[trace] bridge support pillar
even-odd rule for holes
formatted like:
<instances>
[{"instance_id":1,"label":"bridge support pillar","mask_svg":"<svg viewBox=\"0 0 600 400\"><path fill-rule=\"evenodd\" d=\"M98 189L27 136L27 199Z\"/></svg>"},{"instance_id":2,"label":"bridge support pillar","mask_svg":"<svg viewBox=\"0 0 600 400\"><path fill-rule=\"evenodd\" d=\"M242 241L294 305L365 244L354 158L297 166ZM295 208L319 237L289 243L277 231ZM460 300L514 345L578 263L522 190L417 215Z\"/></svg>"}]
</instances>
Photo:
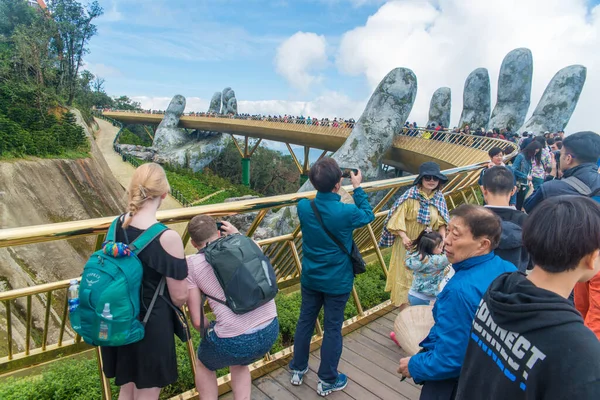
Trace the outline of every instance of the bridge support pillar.
<instances>
[{"instance_id":1,"label":"bridge support pillar","mask_svg":"<svg viewBox=\"0 0 600 400\"><path fill-rule=\"evenodd\" d=\"M233 135L231 133L232 140L238 151L241 157L242 161L242 184L249 187L250 185L250 161L251 157L258 147L262 140L262 139L257 140L251 148L248 135L244 137L244 148L242 149Z\"/></svg>"},{"instance_id":2,"label":"bridge support pillar","mask_svg":"<svg viewBox=\"0 0 600 400\"><path fill-rule=\"evenodd\" d=\"M248 157L249 158L244 157L241 161L242 161L242 184L249 187L250 185L250 158Z\"/></svg>"}]
</instances>

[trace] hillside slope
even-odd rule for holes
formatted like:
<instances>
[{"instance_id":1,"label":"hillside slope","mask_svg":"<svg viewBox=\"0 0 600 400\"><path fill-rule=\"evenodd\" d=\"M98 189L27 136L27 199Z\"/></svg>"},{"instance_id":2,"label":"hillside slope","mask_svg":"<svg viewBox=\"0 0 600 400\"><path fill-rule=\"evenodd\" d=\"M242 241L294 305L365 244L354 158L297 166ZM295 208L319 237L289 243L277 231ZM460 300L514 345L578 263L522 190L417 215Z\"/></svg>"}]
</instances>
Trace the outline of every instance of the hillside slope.
<instances>
[{"instance_id":1,"label":"hillside slope","mask_svg":"<svg viewBox=\"0 0 600 400\"><path fill-rule=\"evenodd\" d=\"M36 159L0 162L0 229L117 215L125 209L125 190L114 177L95 142L91 130L83 123L79 111L73 110L77 117L78 123L84 127L91 144L91 157L77 160ZM83 238L0 249L0 291L2 291L70 278L80 275L84 263L93 250L94 238ZM36 298L33 302L34 321L43 321L44 309ZM0 315L0 326L5 326L4 315ZM4 353L5 341L0 346L0 356ZM13 314L13 321L19 332L18 323ZM22 345L18 345L19 350L23 349Z\"/></svg>"}]
</instances>

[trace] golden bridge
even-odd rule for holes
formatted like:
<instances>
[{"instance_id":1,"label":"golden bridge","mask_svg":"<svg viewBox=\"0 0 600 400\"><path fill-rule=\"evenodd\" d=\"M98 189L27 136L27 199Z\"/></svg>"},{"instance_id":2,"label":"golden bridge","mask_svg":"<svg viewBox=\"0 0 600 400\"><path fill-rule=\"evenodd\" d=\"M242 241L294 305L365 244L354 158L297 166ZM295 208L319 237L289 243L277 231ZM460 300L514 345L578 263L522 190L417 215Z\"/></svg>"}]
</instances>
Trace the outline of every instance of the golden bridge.
<instances>
[{"instance_id":1,"label":"golden bridge","mask_svg":"<svg viewBox=\"0 0 600 400\"><path fill-rule=\"evenodd\" d=\"M98 349L85 344L68 326L67 297L68 280L0 292L0 301L3 305L7 321L5 339L4 354L0 354L0 375L29 370L42 363L54 362L76 354L94 352L98 363L99 382L104 399L111 399L110 384L102 372L102 361ZM351 293L357 314L344 322L343 333L350 336L345 341L340 368L348 375L350 382L344 393L335 394L338 398L359 399L418 398L420 389L408 382L400 382L395 371L401 352L387 337L394 317L393 308L389 301L366 308L355 287ZM443 190L450 210L463 203L481 203L481 197L477 182L489 148L496 146L510 149L510 158L517 154L516 145L502 140L441 132L404 131L397 134L391 154L394 159L413 170L420 162L433 159L442 165L450 180ZM254 138L274 140L332 151L339 147L350 133L350 129L308 126L272 122L194 117L182 117L180 123L184 127L230 133ZM246 234L251 237L269 212L296 205L300 199L315 197L312 191L227 203L160 211L157 219L168 225L187 222L196 215L226 216L253 213L254 219ZM109 226L115 215L102 218L0 230L0 247L7 248L94 236L97 250L104 240ZM317 398L314 379L315 373L307 375L307 385L291 389L285 368L292 355L292 347L268 354L250 367L254 381L253 398L302 399ZM390 201L399 190L412 184L414 176L363 183L362 187L369 194L379 193L382 199L374 208L376 218L371 224L355 231L354 238L363 255L379 262L386 277L389 269L382 251L377 245ZM289 233L258 241L274 266L280 288L286 291L297 290L302 269L302 233L298 225ZM163 115L124 113L105 113L126 123L159 123ZM24 325L25 341L22 352L16 345L14 330L17 324ZM220 395L230 391L230 375L218 379ZM317 321L317 334L312 338L311 350L318 349L322 340L322 329ZM199 398L193 386L172 399L186 399ZM190 341L187 346L191 369L194 370L195 349L198 344ZM310 360L311 369L316 370L318 353L314 352ZM10 310L20 309L25 318L16 318ZM182 238L187 245L190 237L186 232ZM352 194L352 186L346 188Z\"/></svg>"},{"instance_id":2,"label":"golden bridge","mask_svg":"<svg viewBox=\"0 0 600 400\"><path fill-rule=\"evenodd\" d=\"M254 151L263 139L285 143L301 174L307 176L309 167L308 154L311 148L323 150L322 157L328 152L335 152L346 140L353 129L347 124L337 127L333 126L309 125L305 123L268 121L268 118L216 116L207 116L183 115L179 121L179 126L183 128L219 132L244 137L243 147L234 141L243 160L249 160L242 165L249 168L249 161ZM487 152L491 147L499 145L504 148L513 144L489 138L467 135L453 134L446 132L433 132L422 129L407 129L396 137L392 147L383 159L383 163L411 173L416 173L420 164L434 157L443 170L483 161L488 158ZM116 111L106 111L101 114L126 124L159 125L165 115L140 112ZM302 146L304 150L303 164L299 162L298 158L290 145ZM251 137L259 140L252 145L248 142ZM410 137L417 137L425 139L418 141L408 139ZM461 152L456 151L455 145L461 146Z\"/></svg>"}]
</instances>

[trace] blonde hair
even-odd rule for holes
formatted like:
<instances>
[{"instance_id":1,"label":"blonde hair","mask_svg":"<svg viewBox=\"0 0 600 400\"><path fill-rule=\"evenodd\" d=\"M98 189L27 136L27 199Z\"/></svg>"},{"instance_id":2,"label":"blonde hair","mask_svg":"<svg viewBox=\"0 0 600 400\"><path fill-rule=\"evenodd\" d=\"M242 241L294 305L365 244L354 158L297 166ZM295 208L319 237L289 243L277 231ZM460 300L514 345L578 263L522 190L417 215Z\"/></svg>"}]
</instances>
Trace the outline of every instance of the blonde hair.
<instances>
[{"instance_id":1,"label":"blonde hair","mask_svg":"<svg viewBox=\"0 0 600 400\"><path fill-rule=\"evenodd\" d=\"M153 163L147 163L138 167L135 171L129 185L128 192L128 212L122 226L125 228L129 225L133 216L143 207L147 200L151 200L164 194L170 192L170 187L164 170L159 164Z\"/></svg>"}]
</instances>

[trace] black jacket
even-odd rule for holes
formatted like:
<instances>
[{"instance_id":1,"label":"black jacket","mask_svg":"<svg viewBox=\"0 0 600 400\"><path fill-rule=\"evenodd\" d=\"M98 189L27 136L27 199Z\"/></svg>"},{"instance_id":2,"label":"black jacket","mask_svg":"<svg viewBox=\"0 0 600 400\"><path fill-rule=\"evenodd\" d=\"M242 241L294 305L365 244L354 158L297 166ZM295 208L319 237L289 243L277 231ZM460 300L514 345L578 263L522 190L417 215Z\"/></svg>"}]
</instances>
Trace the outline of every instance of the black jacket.
<instances>
[{"instance_id":1,"label":"black jacket","mask_svg":"<svg viewBox=\"0 0 600 400\"><path fill-rule=\"evenodd\" d=\"M524 202L524 209L529 214L537 204L548 198L561 195L579 195L578 191L567 183L562 182L559 178L551 181L545 182ZM564 171L563 179L570 176L576 177L584 183L594 192L600 189L600 174L598 174L598 166L594 163L584 163L568 170Z\"/></svg>"},{"instance_id":2,"label":"black jacket","mask_svg":"<svg viewBox=\"0 0 600 400\"><path fill-rule=\"evenodd\" d=\"M500 275L490 286L478 308L471 331L469 343L463 364L456 399L465 400L498 400L502 399L511 400L563 400L600 400L600 343L596 337L584 324L581 316L568 300L555 293L537 287L522 274L517 272Z\"/></svg>"},{"instance_id":3,"label":"black jacket","mask_svg":"<svg viewBox=\"0 0 600 400\"><path fill-rule=\"evenodd\" d=\"M502 218L502 233L499 245L495 250L495 254L516 266L519 271L524 272L527 270L530 263L530 258L528 253L522 243L522 227L528 215L513 208L503 207L485 206Z\"/></svg>"}]
</instances>

